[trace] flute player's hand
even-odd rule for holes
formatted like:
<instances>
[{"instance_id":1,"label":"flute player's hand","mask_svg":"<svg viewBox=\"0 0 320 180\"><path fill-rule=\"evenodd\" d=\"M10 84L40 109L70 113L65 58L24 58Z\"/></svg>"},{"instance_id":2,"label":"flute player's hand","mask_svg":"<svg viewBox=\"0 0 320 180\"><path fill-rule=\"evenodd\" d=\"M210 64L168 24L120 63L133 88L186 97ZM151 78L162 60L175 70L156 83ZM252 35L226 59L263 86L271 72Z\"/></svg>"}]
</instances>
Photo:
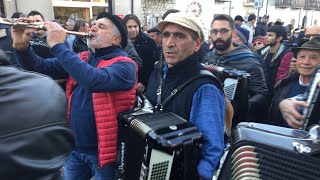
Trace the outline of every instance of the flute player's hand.
<instances>
[{"instance_id":1,"label":"flute player's hand","mask_svg":"<svg viewBox=\"0 0 320 180\"><path fill-rule=\"evenodd\" d=\"M34 32L34 29L27 29L19 27L16 27L12 26L11 29L11 34L13 42L12 46L17 50L24 50L28 48L30 40L31 40L32 36L32 32ZM27 21L28 23L28 18L22 18L18 20L23 22Z\"/></svg>"},{"instance_id":2,"label":"flute player's hand","mask_svg":"<svg viewBox=\"0 0 320 180\"><path fill-rule=\"evenodd\" d=\"M66 30L58 24L56 22L52 22L48 21L49 22L45 22L45 26L47 30L47 42L50 47L56 46L55 45L60 43L64 43L67 33L66 35Z\"/></svg>"}]
</instances>

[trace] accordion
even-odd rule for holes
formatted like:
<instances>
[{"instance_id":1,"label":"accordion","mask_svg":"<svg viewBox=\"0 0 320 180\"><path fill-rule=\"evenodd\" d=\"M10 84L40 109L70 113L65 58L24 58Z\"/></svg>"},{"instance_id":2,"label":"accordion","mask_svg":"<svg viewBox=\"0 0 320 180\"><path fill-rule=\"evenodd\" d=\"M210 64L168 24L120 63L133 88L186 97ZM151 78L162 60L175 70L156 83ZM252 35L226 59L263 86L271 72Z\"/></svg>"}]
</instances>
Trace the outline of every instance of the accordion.
<instances>
[{"instance_id":1,"label":"accordion","mask_svg":"<svg viewBox=\"0 0 320 180\"><path fill-rule=\"evenodd\" d=\"M138 111L131 113L123 113L118 116L118 124L119 130L117 152L118 171L116 175L116 179L141 180L157 180L180 179L197 179L197 165L200 158L200 147L202 134L198 132L196 127L191 125L184 119L172 113L163 111Z\"/></svg>"},{"instance_id":2,"label":"accordion","mask_svg":"<svg viewBox=\"0 0 320 180\"><path fill-rule=\"evenodd\" d=\"M34 51L37 55L43 58L51 58L55 57L50 53L50 47L46 42L39 40L34 40L30 41L30 44Z\"/></svg>"},{"instance_id":3,"label":"accordion","mask_svg":"<svg viewBox=\"0 0 320 180\"><path fill-rule=\"evenodd\" d=\"M286 128L275 126L256 123L240 123L233 132L231 140L231 145L229 149L225 160L218 177L219 180L242 180L246 179L263 180L315 180L320 178L320 145L318 136L320 131L319 128L313 129L316 135L315 137L306 131Z\"/></svg>"},{"instance_id":4,"label":"accordion","mask_svg":"<svg viewBox=\"0 0 320 180\"><path fill-rule=\"evenodd\" d=\"M229 69L217 66L212 65L208 65L202 64L205 68L214 74L222 83L224 91L226 96L232 103L235 112L232 124L232 128L233 127L240 122L244 122L248 120L249 104L249 89L248 82L250 78L250 74L245 71L234 69Z\"/></svg>"}]
</instances>

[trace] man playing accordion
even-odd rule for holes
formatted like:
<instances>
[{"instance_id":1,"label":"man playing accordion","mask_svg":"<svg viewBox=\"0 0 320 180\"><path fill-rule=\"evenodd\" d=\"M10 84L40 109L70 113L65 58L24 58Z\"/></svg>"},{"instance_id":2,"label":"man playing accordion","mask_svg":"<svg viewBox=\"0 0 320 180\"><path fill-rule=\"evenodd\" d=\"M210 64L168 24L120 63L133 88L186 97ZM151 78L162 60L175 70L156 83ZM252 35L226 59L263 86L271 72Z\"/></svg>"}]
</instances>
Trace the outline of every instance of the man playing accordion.
<instances>
[{"instance_id":1,"label":"man playing accordion","mask_svg":"<svg viewBox=\"0 0 320 180\"><path fill-rule=\"evenodd\" d=\"M162 44L165 62L160 62L161 66L155 68L150 77L146 93L147 97L153 105L160 105L171 93L171 91L192 78L199 75L200 71L205 69L199 64L199 55L198 51L204 39L204 33L200 23L194 18L182 13L171 13L164 20L159 22L157 26L163 35ZM225 105L223 92L219 89L213 81L209 79L203 78L192 82L182 90L169 102L163 108L164 110L172 112L184 118L197 127L203 136L203 145L201 151L201 158L198 165L198 172L200 179L212 179L214 172L217 167L224 148L224 113ZM159 92L159 87L161 88Z\"/></svg>"}]
</instances>

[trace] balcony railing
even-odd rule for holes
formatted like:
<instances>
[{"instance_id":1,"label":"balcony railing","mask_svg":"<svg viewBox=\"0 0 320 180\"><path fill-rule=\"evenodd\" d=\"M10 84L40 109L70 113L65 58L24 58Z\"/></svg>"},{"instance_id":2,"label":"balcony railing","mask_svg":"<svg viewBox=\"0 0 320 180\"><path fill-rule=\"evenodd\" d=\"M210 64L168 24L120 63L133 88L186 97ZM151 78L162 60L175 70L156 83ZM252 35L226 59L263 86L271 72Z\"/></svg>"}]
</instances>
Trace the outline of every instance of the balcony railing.
<instances>
[{"instance_id":1,"label":"balcony railing","mask_svg":"<svg viewBox=\"0 0 320 180\"><path fill-rule=\"evenodd\" d=\"M306 0L292 0L292 4L291 8L297 9L301 9L305 7L306 3Z\"/></svg>"},{"instance_id":2,"label":"balcony railing","mask_svg":"<svg viewBox=\"0 0 320 180\"><path fill-rule=\"evenodd\" d=\"M275 6L277 7L284 8L291 7L292 0L278 0L277 2L276 0Z\"/></svg>"},{"instance_id":3,"label":"balcony railing","mask_svg":"<svg viewBox=\"0 0 320 180\"><path fill-rule=\"evenodd\" d=\"M311 10L315 10L320 11L320 0L306 0L305 4L305 8L303 9Z\"/></svg>"},{"instance_id":4,"label":"balcony railing","mask_svg":"<svg viewBox=\"0 0 320 180\"><path fill-rule=\"evenodd\" d=\"M246 6L254 6L254 0L243 0L243 5Z\"/></svg>"}]
</instances>

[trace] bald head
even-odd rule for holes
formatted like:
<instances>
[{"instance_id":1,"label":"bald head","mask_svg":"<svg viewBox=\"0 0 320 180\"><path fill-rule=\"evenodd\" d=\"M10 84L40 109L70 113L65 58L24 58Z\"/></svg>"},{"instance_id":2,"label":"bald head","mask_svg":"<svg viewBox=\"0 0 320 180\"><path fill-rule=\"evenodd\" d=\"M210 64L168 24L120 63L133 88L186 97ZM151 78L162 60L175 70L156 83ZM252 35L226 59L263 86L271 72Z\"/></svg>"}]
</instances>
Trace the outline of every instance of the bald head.
<instances>
[{"instance_id":1,"label":"bald head","mask_svg":"<svg viewBox=\"0 0 320 180\"><path fill-rule=\"evenodd\" d=\"M310 27L309 27L306 29L304 37L310 39L314 37L315 36L320 36L320 26L312 26Z\"/></svg>"}]
</instances>

